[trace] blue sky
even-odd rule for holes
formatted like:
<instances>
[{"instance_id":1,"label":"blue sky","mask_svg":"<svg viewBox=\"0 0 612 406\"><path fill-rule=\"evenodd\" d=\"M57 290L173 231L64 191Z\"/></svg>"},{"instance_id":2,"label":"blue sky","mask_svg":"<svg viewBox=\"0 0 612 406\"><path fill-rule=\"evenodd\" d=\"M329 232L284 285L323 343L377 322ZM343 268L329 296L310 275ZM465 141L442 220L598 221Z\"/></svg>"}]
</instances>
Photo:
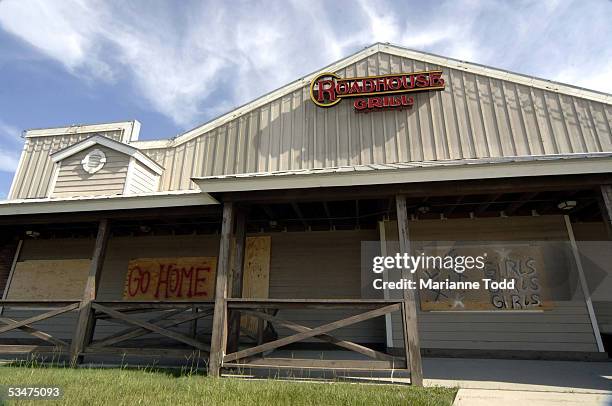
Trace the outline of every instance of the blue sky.
<instances>
[{"instance_id":1,"label":"blue sky","mask_svg":"<svg viewBox=\"0 0 612 406\"><path fill-rule=\"evenodd\" d=\"M431 1L426 3L406 1L226 1L208 2L196 1L0 0L0 198L6 197L23 143L21 134L24 129L138 119L142 124L140 140L172 137L269 91L378 41L390 42L412 48L612 93L612 2L607 0L511 1Z\"/></svg>"}]
</instances>

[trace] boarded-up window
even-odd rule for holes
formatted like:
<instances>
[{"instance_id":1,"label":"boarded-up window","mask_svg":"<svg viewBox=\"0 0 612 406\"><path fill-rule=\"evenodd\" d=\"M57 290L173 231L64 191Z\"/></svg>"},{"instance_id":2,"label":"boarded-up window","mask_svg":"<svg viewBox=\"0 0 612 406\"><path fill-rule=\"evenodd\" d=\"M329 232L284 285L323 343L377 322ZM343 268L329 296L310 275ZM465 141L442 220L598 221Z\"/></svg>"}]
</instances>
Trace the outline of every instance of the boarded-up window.
<instances>
[{"instance_id":1,"label":"boarded-up window","mask_svg":"<svg viewBox=\"0 0 612 406\"><path fill-rule=\"evenodd\" d=\"M71 259L67 260L30 260L17 262L8 290L7 299L26 300L51 299L60 300L78 300L82 298L90 266L90 259Z\"/></svg>"},{"instance_id":2,"label":"boarded-up window","mask_svg":"<svg viewBox=\"0 0 612 406\"><path fill-rule=\"evenodd\" d=\"M128 270L125 282L123 296L124 300L207 300L214 297L216 262L216 257L174 257L170 258L139 258L131 260L128 265Z\"/></svg>"}]
</instances>

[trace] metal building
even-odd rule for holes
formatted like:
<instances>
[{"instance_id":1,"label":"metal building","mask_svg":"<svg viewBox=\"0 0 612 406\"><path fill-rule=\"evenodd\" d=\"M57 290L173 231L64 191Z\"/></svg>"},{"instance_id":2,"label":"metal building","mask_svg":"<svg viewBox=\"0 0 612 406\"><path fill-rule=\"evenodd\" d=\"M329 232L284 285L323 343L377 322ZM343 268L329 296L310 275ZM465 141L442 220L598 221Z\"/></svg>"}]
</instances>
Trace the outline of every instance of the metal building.
<instances>
[{"instance_id":1,"label":"metal building","mask_svg":"<svg viewBox=\"0 0 612 406\"><path fill-rule=\"evenodd\" d=\"M137 121L29 130L8 199L0 203L0 286L3 290L0 354L49 353L68 358L74 363L134 356L139 360L190 356L207 361L210 374L236 368L292 368L373 371L408 370L415 385L422 381L421 355L539 358L603 358L605 338L612 330L612 95L385 44L375 44L181 135L167 140L138 141L140 125ZM465 254L486 250L498 276L505 271L522 286L507 294L485 289L453 298L448 291L372 290L374 275L368 267L373 256L422 252L451 252Z\"/></svg>"}]
</instances>

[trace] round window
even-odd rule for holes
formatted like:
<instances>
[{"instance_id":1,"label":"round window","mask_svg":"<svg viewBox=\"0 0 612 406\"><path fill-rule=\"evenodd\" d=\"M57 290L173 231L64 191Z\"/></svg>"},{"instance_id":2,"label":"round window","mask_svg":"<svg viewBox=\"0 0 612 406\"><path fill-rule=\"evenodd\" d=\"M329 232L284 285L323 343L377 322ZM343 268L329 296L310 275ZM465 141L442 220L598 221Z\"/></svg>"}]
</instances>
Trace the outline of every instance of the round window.
<instances>
[{"instance_id":1,"label":"round window","mask_svg":"<svg viewBox=\"0 0 612 406\"><path fill-rule=\"evenodd\" d=\"M94 150L88 153L81 162L83 169L90 174L95 173L101 169L102 169L106 162L106 156L103 151L98 149L94 149Z\"/></svg>"}]
</instances>

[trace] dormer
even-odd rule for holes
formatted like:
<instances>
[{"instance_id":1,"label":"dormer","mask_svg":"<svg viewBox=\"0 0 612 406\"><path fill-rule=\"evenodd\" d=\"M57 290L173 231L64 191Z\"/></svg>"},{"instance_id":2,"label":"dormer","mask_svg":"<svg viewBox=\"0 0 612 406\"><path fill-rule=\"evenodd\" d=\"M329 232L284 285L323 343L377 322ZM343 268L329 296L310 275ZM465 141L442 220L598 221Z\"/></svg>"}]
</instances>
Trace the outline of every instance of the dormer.
<instances>
[{"instance_id":1,"label":"dormer","mask_svg":"<svg viewBox=\"0 0 612 406\"><path fill-rule=\"evenodd\" d=\"M99 135L95 135L79 142L53 153L51 158L55 165L53 175L48 194L50 198L65 197L110 195L125 195L149 193L158 191L160 176L163 172L163 168L136 148L121 142Z\"/></svg>"}]
</instances>

